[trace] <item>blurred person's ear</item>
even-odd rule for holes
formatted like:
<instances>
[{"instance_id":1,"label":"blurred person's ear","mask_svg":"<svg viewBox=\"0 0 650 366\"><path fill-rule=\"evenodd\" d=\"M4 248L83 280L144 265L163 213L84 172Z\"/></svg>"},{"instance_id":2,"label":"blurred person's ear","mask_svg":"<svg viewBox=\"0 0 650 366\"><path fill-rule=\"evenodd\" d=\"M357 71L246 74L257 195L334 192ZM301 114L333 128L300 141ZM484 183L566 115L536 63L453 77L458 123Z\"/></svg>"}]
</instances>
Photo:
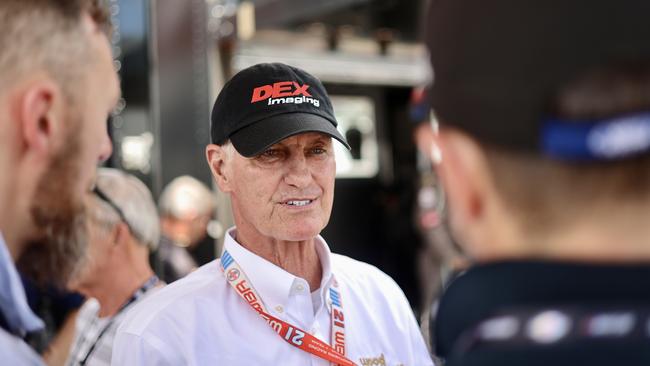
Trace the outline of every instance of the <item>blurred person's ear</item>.
<instances>
[{"instance_id":1,"label":"blurred person's ear","mask_svg":"<svg viewBox=\"0 0 650 366\"><path fill-rule=\"evenodd\" d=\"M222 192L227 193L232 190L230 186L231 182L228 172L226 168L227 162L227 153L222 145L210 144L206 148L206 157L213 176L219 188Z\"/></svg>"},{"instance_id":2,"label":"blurred person's ear","mask_svg":"<svg viewBox=\"0 0 650 366\"><path fill-rule=\"evenodd\" d=\"M14 106L17 119L20 124L21 134L25 148L29 151L35 153L39 156L49 156L51 151L59 149L59 145L64 142L58 137L63 130L62 105L63 93L56 83L50 77L39 75L30 80L20 94L16 97Z\"/></svg>"},{"instance_id":3,"label":"blurred person's ear","mask_svg":"<svg viewBox=\"0 0 650 366\"><path fill-rule=\"evenodd\" d=\"M122 246L128 243L130 235L131 235L130 230L124 221L119 221L113 228L111 232L112 238L111 242L113 246Z\"/></svg>"},{"instance_id":4,"label":"blurred person's ear","mask_svg":"<svg viewBox=\"0 0 650 366\"><path fill-rule=\"evenodd\" d=\"M488 169L488 165L484 152L474 140L462 132L451 129L443 129L435 138L434 143L441 152L442 160L437 166L437 170L442 180L449 202L449 215L451 227L455 238L467 251L469 255L479 260L501 254L503 248L497 246L507 244L501 242L503 234L507 228L502 225L504 221L502 202L496 192L493 179Z\"/></svg>"}]
</instances>

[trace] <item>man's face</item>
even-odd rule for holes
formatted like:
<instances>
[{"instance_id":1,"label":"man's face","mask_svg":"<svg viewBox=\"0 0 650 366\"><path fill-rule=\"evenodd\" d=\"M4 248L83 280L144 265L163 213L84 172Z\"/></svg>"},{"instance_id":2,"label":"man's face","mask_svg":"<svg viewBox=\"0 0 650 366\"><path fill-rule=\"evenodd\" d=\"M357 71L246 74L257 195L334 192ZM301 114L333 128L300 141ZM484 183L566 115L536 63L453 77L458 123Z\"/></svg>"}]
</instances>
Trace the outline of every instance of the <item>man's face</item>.
<instances>
[{"instance_id":1,"label":"man's face","mask_svg":"<svg viewBox=\"0 0 650 366\"><path fill-rule=\"evenodd\" d=\"M332 207L336 167L331 137L318 133L303 133L281 141L254 158L246 158L235 152L225 168L230 176L230 190L234 215L238 229L246 228L265 236L280 240L295 241L313 239L328 223Z\"/></svg>"},{"instance_id":2,"label":"man's face","mask_svg":"<svg viewBox=\"0 0 650 366\"><path fill-rule=\"evenodd\" d=\"M112 62L108 39L89 23L87 29L91 51L95 57L83 67L88 68L85 79L78 81L76 87L81 88L73 102L66 105L64 126L66 130L61 149L51 159L47 170L42 176L36 189L31 209L32 218L37 231L18 262L24 272L38 281L44 280L64 283L77 267L85 252L86 230L83 199L89 194L93 181L97 164L108 157L112 149L106 126L107 117L114 107L119 96L119 83Z\"/></svg>"},{"instance_id":3,"label":"man's face","mask_svg":"<svg viewBox=\"0 0 650 366\"><path fill-rule=\"evenodd\" d=\"M193 248L203 240L207 235L207 229L211 219L212 219L211 215L203 214L201 215L193 215L181 218L166 216L161 218L161 228L165 234L173 240L178 245L185 247Z\"/></svg>"},{"instance_id":4,"label":"man's face","mask_svg":"<svg viewBox=\"0 0 650 366\"><path fill-rule=\"evenodd\" d=\"M69 106L78 110L81 116L82 124L79 133L81 140L79 155L79 183L76 188L79 197L90 189L93 182L97 163L105 160L109 157L112 150L112 145L107 132L107 121L108 117L115 107L120 96L120 89L119 80L113 64L109 43L104 34L95 29L91 28L89 37L92 50L97 60L88 64L89 72L83 87L83 100L80 105Z\"/></svg>"}]
</instances>

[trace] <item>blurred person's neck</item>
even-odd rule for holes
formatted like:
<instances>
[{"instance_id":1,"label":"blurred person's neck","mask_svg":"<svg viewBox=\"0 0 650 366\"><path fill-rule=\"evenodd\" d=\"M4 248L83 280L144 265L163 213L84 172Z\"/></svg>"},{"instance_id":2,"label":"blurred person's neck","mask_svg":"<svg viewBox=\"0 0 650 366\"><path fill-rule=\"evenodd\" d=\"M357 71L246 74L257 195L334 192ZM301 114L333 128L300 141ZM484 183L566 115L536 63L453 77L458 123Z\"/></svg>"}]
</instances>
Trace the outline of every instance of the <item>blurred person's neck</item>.
<instances>
[{"instance_id":1,"label":"blurred person's neck","mask_svg":"<svg viewBox=\"0 0 650 366\"><path fill-rule=\"evenodd\" d=\"M650 211L650 204L645 206L638 204L627 205L622 203L613 203L610 210L595 210L591 212L586 212L572 225L551 232L538 246L542 257L579 261L624 263L643 262L650 262L650 225L648 221L648 215Z\"/></svg>"},{"instance_id":2,"label":"blurred person's neck","mask_svg":"<svg viewBox=\"0 0 650 366\"><path fill-rule=\"evenodd\" d=\"M14 261L17 257L17 248L15 248L15 229L11 229L15 227L11 222L12 218L16 218L15 206L14 201L16 197L12 189L16 186L12 182L15 165L15 159L12 159L14 151L12 141L16 139L11 136L15 131L13 130L14 123L9 123L8 110L4 109L9 107L4 104L6 97L4 93L0 93L0 111L4 112L0 117L0 173L0 206L0 231L8 250Z\"/></svg>"},{"instance_id":3,"label":"blurred person's neck","mask_svg":"<svg viewBox=\"0 0 650 366\"><path fill-rule=\"evenodd\" d=\"M524 260L528 259L575 262L606 263L650 263L650 225L647 220L650 205L629 205L613 203L610 210L596 209L584 212L581 216L563 226L548 230L540 235L516 226L512 217L501 217L502 224L496 224L495 232L508 233L508 235L495 235L480 245L485 248L479 261L512 260ZM512 226L499 231L498 226ZM492 247L498 248L490 254L488 249Z\"/></svg>"},{"instance_id":4,"label":"blurred person's neck","mask_svg":"<svg viewBox=\"0 0 650 366\"><path fill-rule=\"evenodd\" d=\"M5 201L4 200L2 209L5 211L0 216L0 232L1 232L7 248L13 261L16 262L24 252L26 246L25 243L27 238L20 233L29 233L34 229L30 225L30 223L24 220L19 220L23 215L15 214L17 210L11 208L4 210L7 205L4 205Z\"/></svg>"},{"instance_id":5,"label":"blurred person's neck","mask_svg":"<svg viewBox=\"0 0 650 366\"><path fill-rule=\"evenodd\" d=\"M301 241L286 241L264 236L254 230L248 230L244 227L237 227L235 240L241 245L250 251L290 273L307 281L312 292L320 287L322 275L322 268L316 248L315 238Z\"/></svg>"},{"instance_id":6,"label":"blurred person's neck","mask_svg":"<svg viewBox=\"0 0 650 366\"><path fill-rule=\"evenodd\" d=\"M18 166L13 163L6 163L6 159L0 157L0 172L4 172L0 178L0 232L1 232L8 250L14 262L23 254L27 240L27 235L34 231L30 209L32 196L40 176L36 174L36 167L33 167L31 172L27 172L28 168Z\"/></svg>"},{"instance_id":7,"label":"blurred person's neck","mask_svg":"<svg viewBox=\"0 0 650 366\"><path fill-rule=\"evenodd\" d=\"M100 305L98 316L103 318L116 315L124 305L131 298L135 292L143 286L154 274L148 262L148 256L144 255L134 255L130 261L122 261L119 265L113 266L114 270L109 273L102 274L102 280L94 285L79 290L85 295L96 298Z\"/></svg>"}]
</instances>

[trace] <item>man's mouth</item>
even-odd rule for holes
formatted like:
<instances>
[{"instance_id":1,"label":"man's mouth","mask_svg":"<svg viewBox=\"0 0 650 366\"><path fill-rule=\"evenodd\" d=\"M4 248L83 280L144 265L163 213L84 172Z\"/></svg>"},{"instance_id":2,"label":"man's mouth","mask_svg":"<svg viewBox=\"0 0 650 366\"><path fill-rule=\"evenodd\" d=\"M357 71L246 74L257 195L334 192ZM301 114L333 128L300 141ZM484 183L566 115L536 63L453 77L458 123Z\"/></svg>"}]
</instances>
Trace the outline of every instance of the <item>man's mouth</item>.
<instances>
[{"instance_id":1,"label":"man's mouth","mask_svg":"<svg viewBox=\"0 0 650 366\"><path fill-rule=\"evenodd\" d=\"M306 199L302 200L290 200L285 202L286 205L299 207L301 206L305 206L313 202L315 200L309 199Z\"/></svg>"}]
</instances>

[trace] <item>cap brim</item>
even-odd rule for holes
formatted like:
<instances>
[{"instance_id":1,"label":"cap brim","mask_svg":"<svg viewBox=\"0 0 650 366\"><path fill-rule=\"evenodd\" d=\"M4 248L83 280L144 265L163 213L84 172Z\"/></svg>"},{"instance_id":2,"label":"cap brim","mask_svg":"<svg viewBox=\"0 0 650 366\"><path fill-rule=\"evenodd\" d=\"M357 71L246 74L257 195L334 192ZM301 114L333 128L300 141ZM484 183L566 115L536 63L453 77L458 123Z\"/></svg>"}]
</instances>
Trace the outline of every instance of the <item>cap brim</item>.
<instances>
[{"instance_id":1,"label":"cap brim","mask_svg":"<svg viewBox=\"0 0 650 366\"><path fill-rule=\"evenodd\" d=\"M267 118L237 131L230 136L230 140L235 148L242 156L251 157L258 155L270 146L279 142L284 139L297 134L309 132L319 132L327 134L341 142L347 149L351 149L346 140L329 120L315 114L295 112L282 114Z\"/></svg>"}]
</instances>

